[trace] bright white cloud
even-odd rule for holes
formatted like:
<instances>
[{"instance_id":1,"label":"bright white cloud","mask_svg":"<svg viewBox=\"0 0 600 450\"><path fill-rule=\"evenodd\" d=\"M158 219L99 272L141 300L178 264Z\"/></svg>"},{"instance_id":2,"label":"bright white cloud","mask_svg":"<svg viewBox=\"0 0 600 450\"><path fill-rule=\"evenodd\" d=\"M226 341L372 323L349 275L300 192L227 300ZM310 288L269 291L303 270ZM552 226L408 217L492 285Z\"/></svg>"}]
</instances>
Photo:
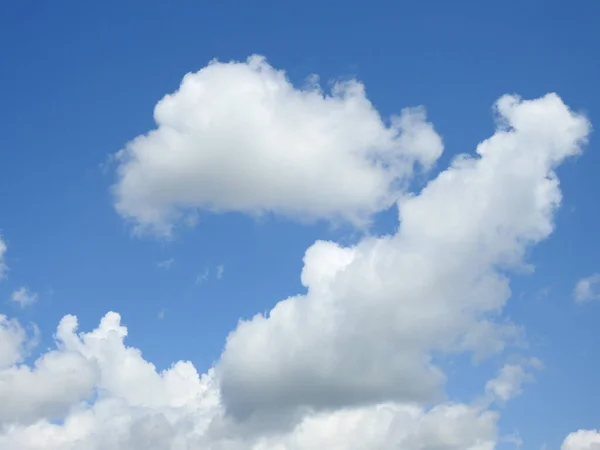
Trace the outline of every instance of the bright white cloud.
<instances>
[{"instance_id":1,"label":"bright white cloud","mask_svg":"<svg viewBox=\"0 0 600 450\"><path fill-rule=\"evenodd\" d=\"M497 413L462 404L442 404L427 410L415 405L389 403L306 415L290 428L265 434L232 422L226 417L220 400L218 381L213 372L200 376L191 363L181 361L159 374L152 364L144 360L139 350L125 345L123 340L128 333L117 314L109 313L102 320L98 328L92 332L77 334L75 317L67 316L61 321L57 333L57 349L42 356L33 368L14 367L0 371L0 425L0 448L7 450L97 450L109 448L117 450L181 450L193 448L212 450L312 450L324 448L336 450L358 450L375 448L383 450L492 450L496 439ZM37 377L27 384L27 376ZM18 372L26 376L10 376Z\"/></svg>"},{"instance_id":2,"label":"bright white cloud","mask_svg":"<svg viewBox=\"0 0 600 450\"><path fill-rule=\"evenodd\" d=\"M5 262L5 255L7 250L7 246L3 239L2 240L2 236L0 236L0 280L6 277L6 272L8 271L8 267Z\"/></svg>"},{"instance_id":3,"label":"bright white cloud","mask_svg":"<svg viewBox=\"0 0 600 450\"><path fill-rule=\"evenodd\" d=\"M596 430L579 430L568 435L565 439L561 447L561 450L600 450L600 431Z\"/></svg>"},{"instance_id":4,"label":"bright white cloud","mask_svg":"<svg viewBox=\"0 0 600 450\"><path fill-rule=\"evenodd\" d=\"M239 418L255 412L285 410L305 406L321 409L364 404L392 399L398 401L421 401L439 398L445 377L432 361L432 352L472 351L480 355L502 349L507 339L515 336L516 328L496 318L511 294L505 271L523 266L526 248L544 239L553 231L553 214L562 199L554 169L567 157L578 154L590 128L586 119L571 112L556 95L552 94L527 102L511 96L502 97L496 105L499 127L494 135L477 146L477 158L462 154L418 195L405 196L399 201L400 225L396 235L364 239L353 247L344 247L332 242L318 242L306 251L301 279L308 292L279 302L266 316L260 315L241 323L229 337L218 368L225 404Z\"/></svg>"},{"instance_id":5,"label":"bright white cloud","mask_svg":"<svg viewBox=\"0 0 600 450\"><path fill-rule=\"evenodd\" d=\"M386 124L366 96L364 86L356 80L335 83L329 95L313 82L303 89L294 87L283 72L273 69L262 56L252 56L245 62L212 62L198 72L186 74L177 92L163 98L155 107L156 129L131 141L116 155L118 180L113 189L118 213L135 223L138 230L149 229L168 236L174 224L188 212L199 208L216 212L238 211L253 214L274 213L302 221L323 219L349 222L359 226L367 223L373 213L389 208L397 198L417 162L428 169L442 153L442 141L427 121L423 109L405 109Z\"/></svg>"},{"instance_id":6,"label":"bright white cloud","mask_svg":"<svg viewBox=\"0 0 600 450\"><path fill-rule=\"evenodd\" d=\"M580 279L576 284L573 293L576 302L582 303L600 298L600 292L597 291L600 286L600 274L594 274L588 277Z\"/></svg>"},{"instance_id":7,"label":"bright white cloud","mask_svg":"<svg viewBox=\"0 0 600 450\"><path fill-rule=\"evenodd\" d=\"M30 306L35 303L38 299L38 294L32 291L26 287L22 287L12 292L11 297L10 296L11 301L18 304L19 306L24 307Z\"/></svg>"}]
</instances>

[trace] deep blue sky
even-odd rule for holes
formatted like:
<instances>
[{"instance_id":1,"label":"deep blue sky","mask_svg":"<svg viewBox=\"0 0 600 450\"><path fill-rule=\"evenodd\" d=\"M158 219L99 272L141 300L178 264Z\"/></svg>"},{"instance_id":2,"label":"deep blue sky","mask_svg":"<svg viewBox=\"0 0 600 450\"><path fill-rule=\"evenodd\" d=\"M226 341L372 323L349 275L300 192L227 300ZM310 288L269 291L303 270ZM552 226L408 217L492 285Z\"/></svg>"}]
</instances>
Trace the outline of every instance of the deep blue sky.
<instances>
[{"instance_id":1,"label":"deep blue sky","mask_svg":"<svg viewBox=\"0 0 600 450\"><path fill-rule=\"evenodd\" d=\"M9 247L9 278L0 285L0 297L7 299L12 291L24 284L40 294L37 305L24 311L0 301L0 312L38 323L48 343L56 323L65 313L77 314L83 330L91 329L107 310L120 311L132 334L128 342L143 349L146 358L163 367L178 359L190 359L203 371L219 356L225 337L239 319L269 308L278 300L301 291L299 276L304 250L317 238L344 238L348 235L320 226L306 227L272 219L259 223L239 215L203 216L197 228L179 233L173 242L134 238L113 209L109 189L114 177L100 166L130 139L153 128L152 108L162 96L176 89L185 73L198 70L213 58L242 60L252 53L264 54L274 67L285 69L292 80L299 83L310 73L318 73L322 80L353 76L365 83L369 97L384 116L408 106L425 104L432 122L445 141L446 152L439 164L442 169L453 154L470 150L493 131L492 103L503 93L516 93L527 98L556 91L571 108L585 112L593 124L600 123L600 59L600 2L566 1L278 2L104 1L100 2L8 0L0 4L0 229ZM600 270L598 231L600 224L598 205L600 155L595 137L582 158L560 169L564 201L553 237L535 249L530 259L538 268L532 276L517 278L508 312L515 321L526 324L530 340L530 353L543 358L547 367L503 413L504 432L518 429L528 448L536 449L544 442L555 448L567 432L600 424L599 397L598 319L600 304L575 305L570 294L577 279ZM473 394L473 374L452 380L449 392ZM171 258L175 260L169 272L156 269L157 262ZM211 275L206 283L197 286L194 279L208 267ZM214 279L218 264L226 266L222 280ZM164 320L156 317L165 308Z\"/></svg>"}]
</instances>

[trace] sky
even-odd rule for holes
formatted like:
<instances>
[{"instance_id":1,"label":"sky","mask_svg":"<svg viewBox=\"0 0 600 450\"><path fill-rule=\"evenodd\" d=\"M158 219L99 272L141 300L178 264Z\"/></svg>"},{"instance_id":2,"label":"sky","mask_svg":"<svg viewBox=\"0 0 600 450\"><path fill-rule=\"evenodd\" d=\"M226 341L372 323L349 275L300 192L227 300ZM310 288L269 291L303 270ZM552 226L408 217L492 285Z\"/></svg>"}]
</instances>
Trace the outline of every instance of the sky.
<instances>
[{"instance_id":1,"label":"sky","mask_svg":"<svg viewBox=\"0 0 600 450\"><path fill-rule=\"evenodd\" d=\"M600 192L600 152L593 130L600 119L599 4L590 1L424 2L216 2L38 2L0 2L0 448L8 450L191 449L224 450L489 450L493 449L600 450L599 318L600 310L599 212L595 192Z\"/></svg>"}]
</instances>

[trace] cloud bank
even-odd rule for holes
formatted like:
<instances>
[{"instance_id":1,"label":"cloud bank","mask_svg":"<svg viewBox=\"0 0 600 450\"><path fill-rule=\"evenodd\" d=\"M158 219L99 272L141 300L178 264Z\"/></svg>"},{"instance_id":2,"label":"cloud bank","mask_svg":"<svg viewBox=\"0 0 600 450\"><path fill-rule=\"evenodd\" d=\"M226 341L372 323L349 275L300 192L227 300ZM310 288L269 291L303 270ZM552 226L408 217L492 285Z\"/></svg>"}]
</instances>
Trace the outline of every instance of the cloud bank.
<instances>
[{"instance_id":1,"label":"cloud bank","mask_svg":"<svg viewBox=\"0 0 600 450\"><path fill-rule=\"evenodd\" d=\"M283 449L299 450L324 448L341 449L416 449L432 449L436 448L485 450L493 448L496 431L497 413L462 404L442 404L427 410L417 405L388 403L304 415L290 430L271 430L262 434L229 420L220 398L218 382L213 371L201 376L190 362L179 361L169 369L159 373L152 364L144 360L139 350L124 345L123 340L127 333L117 313L108 313L93 332L77 333L77 320L72 316L64 317L56 331L57 349L44 354L31 368L17 365L0 370L0 448L10 450L123 449L177 449L260 450ZM16 326L0 322L1 332L15 334L14 342L20 343L22 331ZM19 349L14 347L11 354L19 354Z\"/></svg>"}]
</instances>

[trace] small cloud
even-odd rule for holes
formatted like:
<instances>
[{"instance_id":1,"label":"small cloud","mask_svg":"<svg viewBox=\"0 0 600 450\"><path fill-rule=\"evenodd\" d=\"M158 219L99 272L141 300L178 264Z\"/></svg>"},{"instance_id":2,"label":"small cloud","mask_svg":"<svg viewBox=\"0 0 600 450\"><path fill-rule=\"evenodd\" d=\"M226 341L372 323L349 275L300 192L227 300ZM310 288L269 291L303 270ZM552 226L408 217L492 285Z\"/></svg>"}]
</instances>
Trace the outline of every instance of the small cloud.
<instances>
[{"instance_id":1,"label":"small cloud","mask_svg":"<svg viewBox=\"0 0 600 450\"><path fill-rule=\"evenodd\" d=\"M516 448L520 448L523 444L523 441L520 436L518 432L517 432L501 437L501 441Z\"/></svg>"},{"instance_id":2,"label":"small cloud","mask_svg":"<svg viewBox=\"0 0 600 450\"><path fill-rule=\"evenodd\" d=\"M159 320L163 320L165 316L166 310L162 309L164 310L159 311L157 316Z\"/></svg>"},{"instance_id":3,"label":"small cloud","mask_svg":"<svg viewBox=\"0 0 600 450\"><path fill-rule=\"evenodd\" d=\"M209 275L209 270L207 267L202 273L197 276L196 280L196 284L201 284L205 283L208 279Z\"/></svg>"},{"instance_id":4,"label":"small cloud","mask_svg":"<svg viewBox=\"0 0 600 450\"><path fill-rule=\"evenodd\" d=\"M536 300L540 300L545 298L548 297L551 291L551 287L547 286L538 290L535 294L534 297Z\"/></svg>"},{"instance_id":5,"label":"small cloud","mask_svg":"<svg viewBox=\"0 0 600 450\"><path fill-rule=\"evenodd\" d=\"M11 301L18 304L23 308L31 305L35 303L38 298L38 294L30 291L27 287L21 287L13 292L11 295Z\"/></svg>"},{"instance_id":6,"label":"small cloud","mask_svg":"<svg viewBox=\"0 0 600 450\"><path fill-rule=\"evenodd\" d=\"M168 259L157 263L157 267L168 271L174 262L174 258L170 258Z\"/></svg>"},{"instance_id":7,"label":"small cloud","mask_svg":"<svg viewBox=\"0 0 600 450\"><path fill-rule=\"evenodd\" d=\"M534 357L531 357L527 362L533 369L540 370L544 369L545 366L544 365L543 361L538 358Z\"/></svg>"},{"instance_id":8,"label":"small cloud","mask_svg":"<svg viewBox=\"0 0 600 450\"><path fill-rule=\"evenodd\" d=\"M583 303L588 301L595 300L600 298L600 292L597 290L600 284L600 273L596 273L588 277L583 278L578 281L575 286L573 293L574 300L578 303Z\"/></svg>"},{"instance_id":9,"label":"small cloud","mask_svg":"<svg viewBox=\"0 0 600 450\"><path fill-rule=\"evenodd\" d=\"M504 365L495 378L487 382L485 389L490 398L496 401L503 403L517 396L522 393L522 386L525 382L529 382L533 381L533 375L526 370L528 368L539 370L543 368L543 362L537 358L531 358L520 364L508 364Z\"/></svg>"},{"instance_id":10,"label":"small cloud","mask_svg":"<svg viewBox=\"0 0 600 450\"><path fill-rule=\"evenodd\" d=\"M217 266L217 271L216 276L218 280L221 280L223 278L225 266L222 264Z\"/></svg>"},{"instance_id":11,"label":"small cloud","mask_svg":"<svg viewBox=\"0 0 600 450\"><path fill-rule=\"evenodd\" d=\"M4 241L0 235L0 280L6 278L6 272L8 271L8 267L5 262L4 257L7 250L7 247Z\"/></svg>"}]
</instances>

